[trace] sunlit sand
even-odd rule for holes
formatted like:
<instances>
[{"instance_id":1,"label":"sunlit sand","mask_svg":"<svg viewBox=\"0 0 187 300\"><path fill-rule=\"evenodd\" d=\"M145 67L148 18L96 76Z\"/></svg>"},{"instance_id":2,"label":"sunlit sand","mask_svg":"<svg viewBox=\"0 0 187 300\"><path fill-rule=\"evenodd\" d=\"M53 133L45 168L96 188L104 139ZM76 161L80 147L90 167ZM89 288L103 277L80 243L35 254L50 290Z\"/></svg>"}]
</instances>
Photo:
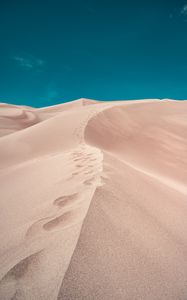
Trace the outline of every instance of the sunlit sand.
<instances>
[{"instance_id":1,"label":"sunlit sand","mask_svg":"<svg viewBox=\"0 0 187 300\"><path fill-rule=\"evenodd\" d=\"M102 102L85 99L80 99L68 103L37 109L31 107L0 104L0 262L0 299L5 300L54 300L58 299L75 300L89 299L112 300L187 300L187 101L161 100L118 101Z\"/></svg>"}]
</instances>

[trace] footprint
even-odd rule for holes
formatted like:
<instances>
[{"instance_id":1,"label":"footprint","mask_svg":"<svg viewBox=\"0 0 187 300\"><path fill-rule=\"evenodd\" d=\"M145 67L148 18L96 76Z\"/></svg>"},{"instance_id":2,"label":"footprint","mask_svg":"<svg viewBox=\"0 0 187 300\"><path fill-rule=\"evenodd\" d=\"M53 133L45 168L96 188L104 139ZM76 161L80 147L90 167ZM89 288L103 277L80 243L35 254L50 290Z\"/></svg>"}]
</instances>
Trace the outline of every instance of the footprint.
<instances>
[{"instance_id":1,"label":"footprint","mask_svg":"<svg viewBox=\"0 0 187 300\"><path fill-rule=\"evenodd\" d=\"M63 228L69 225L70 225L76 221L77 217L77 213L74 211L70 211L66 212L62 215L58 217L57 217L43 225L43 229L47 231L51 231L51 230L55 229L60 226L61 227Z\"/></svg>"},{"instance_id":2,"label":"footprint","mask_svg":"<svg viewBox=\"0 0 187 300\"><path fill-rule=\"evenodd\" d=\"M51 220L51 218L54 218L54 214L53 216L50 216L42 218L32 224L28 229L25 235L25 237L26 239L31 238L36 235L38 235L41 229L44 225L47 220ZM79 194L77 193L74 194L65 196L63 196L58 198L53 201L53 205L58 207L60 208L64 208L72 205L76 203L79 198Z\"/></svg>"},{"instance_id":3,"label":"footprint","mask_svg":"<svg viewBox=\"0 0 187 300\"><path fill-rule=\"evenodd\" d=\"M15 278L13 279L17 280L23 277L27 272L30 266L31 265L35 263L36 263L37 259L41 252L42 254L42 250L39 251L23 259L19 262L13 267L9 270L7 274L5 275L1 281L2 284L4 282L2 281L10 280L10 278Z\"/></svg>"},{"instance_id":4,"label":"footprint","mask_svg":"<svg viewBox=\"0 0 187 300\"><path fill-rule=\"evenodd\" d=\"M85 185L92 185L93 181L94 181L94 177L92 177L92 178L85 181L84 182Z\"/></svg>"},{"instance_id":5,"label":"footprint","mask_svg":"<svg viewBox=\"0 0 187 300\"><path fill-rule=\"evenodd\" d=\"M75 176L81 173L78 172L75 172L71 174L73 175L71 176Z\"/></svg>"},{"instance_id":6,"label":"footprint","mask_svg":"<svg viewBox=\"0 0 187 300\"><path fill-rule=\"evenodd\" d=\"M56 206L61 207L59 208L64 207L74 204L78 199L78 195L80 194L76 193L75 194L64 196L58 198L54 200L53 204Z\"/></svg>"},{"instance_id":7,"label":"footprint","mask_svg":"<svg viewBox=\"0 0 187 300\"><path fill-rule=\"evenodd\" d=\"M83 159L79 158L74 159L75 163L77 161L81 161Z\"/></svg>"},{"instance_id":8,"label":"footprint","mask_svg":"<svg viewBox=\"0 0 187 300\"><path fill-rule=\"evenodd\" d=\"M79 168L84 167L83 165L77 165L75 166Z\"/></svg>"},{"instance_id":9,"label":"footprint","mask_svg":"<svg viewBox=\"0 0 187 300\"><path fill-rule=\"evenodd\" d=\"M26 232L25 237L25 239L27 239L31 238L39 233L40 228L41 230L42 225L46 220L50 220L53 216L49 216L51 217L46 217L42 218L35 222L30 226Z\"/></svg>"}]
</instances>

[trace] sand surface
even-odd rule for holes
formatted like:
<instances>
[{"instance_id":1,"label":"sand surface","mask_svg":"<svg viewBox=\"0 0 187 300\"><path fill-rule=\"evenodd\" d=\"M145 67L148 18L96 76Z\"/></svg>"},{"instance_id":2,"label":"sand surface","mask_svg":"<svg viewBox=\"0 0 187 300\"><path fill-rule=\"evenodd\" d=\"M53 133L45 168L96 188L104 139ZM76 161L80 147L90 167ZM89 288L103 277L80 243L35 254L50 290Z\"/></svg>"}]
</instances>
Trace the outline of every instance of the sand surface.
<instances>
[{"instance_id":1,"label":"sand surface","mask_svg":"<svg viewBox=\"0 0 187 300\"><path fill-rule=\"evenodd\" d=\"M11 105L0 103L0 300L81 300L86 299L115 300L187 300L187 101L161 100L120 101L102 102L85 99L80 99L73 102L37 109L31 107Z\"/></svg>"}]
</instances>

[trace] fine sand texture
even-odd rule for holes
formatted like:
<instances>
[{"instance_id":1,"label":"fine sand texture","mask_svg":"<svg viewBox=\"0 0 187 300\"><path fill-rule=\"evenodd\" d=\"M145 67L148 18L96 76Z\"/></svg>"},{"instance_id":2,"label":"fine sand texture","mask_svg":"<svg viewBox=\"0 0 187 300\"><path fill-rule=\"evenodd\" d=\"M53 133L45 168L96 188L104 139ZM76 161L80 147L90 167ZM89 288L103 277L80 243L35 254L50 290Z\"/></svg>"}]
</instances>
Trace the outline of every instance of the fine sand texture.
<instances>
[{"instance_id":1,"label":"fine sand texture","mask_svg":"<svg viewBox=\"0 0 187 300\"><path fill-rule=\"evenodd\" d=\"M80 99L72 102L37 109L26 106L17 106L4 103L0 103L0 300L157 300L187 300L187 101L150 99L146 100L105 102L86 99Z\"/></svg>"}]
</instances>

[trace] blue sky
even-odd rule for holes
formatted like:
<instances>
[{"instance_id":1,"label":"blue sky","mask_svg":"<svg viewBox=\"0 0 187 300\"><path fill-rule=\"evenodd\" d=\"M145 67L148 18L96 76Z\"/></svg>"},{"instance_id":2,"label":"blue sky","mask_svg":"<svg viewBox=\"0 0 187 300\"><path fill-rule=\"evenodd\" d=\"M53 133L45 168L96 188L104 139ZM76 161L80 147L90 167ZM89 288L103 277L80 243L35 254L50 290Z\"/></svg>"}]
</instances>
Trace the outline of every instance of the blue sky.
<instances>
[{"instance_id":1,"label":"blue sky","mask_svg":"<svg viewBox=\"0 0 187 300\"><path fill-rule=\"evenodd\" d=\"M55 0L51 1L20 1L16 0L12 1L8 0L0 3L0 101L12 103L36 106L44 106L64 102L83 97L102 100L123 99L162 98L187 99L187 1L174 0L140 1L99 0L59 1Z\"/></svg>"}]
</instances>

